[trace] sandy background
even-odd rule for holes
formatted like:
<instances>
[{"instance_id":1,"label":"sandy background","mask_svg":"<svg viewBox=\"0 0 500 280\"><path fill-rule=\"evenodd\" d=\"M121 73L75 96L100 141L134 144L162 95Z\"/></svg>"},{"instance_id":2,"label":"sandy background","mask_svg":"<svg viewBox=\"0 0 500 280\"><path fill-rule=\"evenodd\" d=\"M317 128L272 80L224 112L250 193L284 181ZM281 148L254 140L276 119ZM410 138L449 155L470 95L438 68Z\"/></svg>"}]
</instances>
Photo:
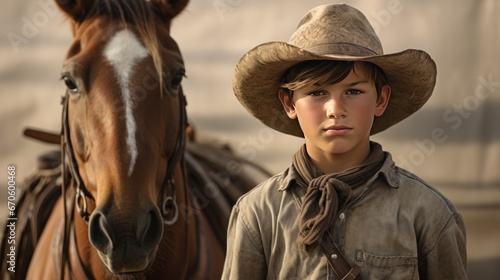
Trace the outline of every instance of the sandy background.
<instances>
[{"instance_id":1,"label":"sandy background","mask_svg":"<svg viewBox=\"0 0 500 280\"><path fill-rule=\"evenodd\" d=\"M471 279L497 279L500 275L500 20L500 2L495 0L442 0L438 1L379 0L375 1L344 1L363 11L375 27L387 53L413 48L426 50L438 64L438 80L434 94L424 108L402 123L375 137L401 166L414 172L446 194L454 202L466 219ZM244 157L259 162L275 173L289 166L291 156L302 143L299 139L273 132L247 114L232 94L231 81L235 64L244 53L258 44L269 41L287 41L299 20L310 8L333 1L197 0L189 4L187 10L174 21L172 35L181 48L189 77L182 83L188 99L188 113L199 132L228 142ZM69 28L50 0L3 0L0 12L0 203L2 221L6 214L6 198L7 166L16 165L18 185L34 168L36 156L54 147L23 138L21 134L24 127L31 126L54 131L60 131L60 98L65 88L59 80L60 67L71 40ZM435 131L440 131L443 137L433 138ZM484 271L482 276L477 276L480 269Z\"/></svg>"}]
</instances>

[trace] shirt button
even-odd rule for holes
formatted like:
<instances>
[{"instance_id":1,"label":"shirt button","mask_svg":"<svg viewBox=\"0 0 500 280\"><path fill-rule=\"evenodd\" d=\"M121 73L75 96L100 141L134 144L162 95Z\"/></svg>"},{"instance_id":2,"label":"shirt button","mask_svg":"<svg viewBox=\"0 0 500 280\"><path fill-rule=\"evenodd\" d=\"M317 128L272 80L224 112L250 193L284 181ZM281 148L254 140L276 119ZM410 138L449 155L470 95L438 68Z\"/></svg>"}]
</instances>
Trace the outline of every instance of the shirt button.
<instances>
[{"instance_id":1,"label":"shirt button","mask_svg":"<svg viewBox=\"0 0 500 280\"><path fill-rule=\"evenodd\" d=\"M345 217L345 214L343 213L342 212L339 216L339 217L342 221Z\"/></svg>"},{"instance_id":2,"label":"shirt button","mask_svg":"<svg viewBox=\"0 0 500 280\"><path fill-rule=\"evenodd\" d=\"M338 256L337 255L337 254L333 254L332 253L331 258L335 260L335 258L336 260Z\"/></svg>"}]
</instances>

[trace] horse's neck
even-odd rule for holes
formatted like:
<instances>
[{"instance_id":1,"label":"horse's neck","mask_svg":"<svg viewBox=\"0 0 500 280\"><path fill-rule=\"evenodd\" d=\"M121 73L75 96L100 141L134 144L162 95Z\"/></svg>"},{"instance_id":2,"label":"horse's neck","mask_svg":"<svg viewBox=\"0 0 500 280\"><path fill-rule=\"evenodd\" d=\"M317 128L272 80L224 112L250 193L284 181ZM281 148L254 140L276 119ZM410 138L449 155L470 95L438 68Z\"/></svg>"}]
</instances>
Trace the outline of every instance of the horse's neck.
<instances>
[{"instance_id":1,"label":"horse's neck","mask_svg":"<svg viewBox=\"0 0 500 280\"><path fill-rule=\"evenodd\" d=\"M184 226L184 231L187 235L186 242L186 261L185 265L186 273L178 279L219 279L222 272L222 267L225 257L225 252L222 246L217 246L212 242L219 242L213 230L204 213L207 209L200 209L200 205L194 205L194 200L196 200L196 195L186 184L181 188L185 193L185 204L188 207L179 207L185 217L180 217L177 224ZM168 250L163 250L167 252Z\"/></svg>"},{"instance_id":2,"label":"horse's neck","mask_svg":"<svg viewBox=\"0 0 500 280\"><path fill-rule=\"evenodd\" d=\"M186 279L189 273L196 268L198 260L198 254L197 250L198 246L199 222L199 213L195 211L195 207L183 173L183 162L181 162L176 169L175 176L177 199L179 215L177 222L172 225L165 225L163 237L159 245L157 256L155 262L160 264L160 267L164 267L163 272L175 273L169 275L178 275L180 279Z\"/></svg>"},{"instance_id":3,"label":"horse's neck","mask_svg":"<svg viewBox=\"0 0 500 280\"><path fill-rule=\"evenodd\" d=\"M105 279L106 271L105 273L106 268L102 264L96 251L92 246L89 240L88 233L88 225L79 215L76 210L73 217L73 234L75 235L70 238L73 238L76 246L76 250L69 250L70 258L78 258L77 262L80 261L83 271L77 274L85 273L83 274L91 274L90 279ZM72 262L70 260L71 270L79 269L72 266ZM72 246L71 242L69 246Z\"/></svg>"}]
</instances>

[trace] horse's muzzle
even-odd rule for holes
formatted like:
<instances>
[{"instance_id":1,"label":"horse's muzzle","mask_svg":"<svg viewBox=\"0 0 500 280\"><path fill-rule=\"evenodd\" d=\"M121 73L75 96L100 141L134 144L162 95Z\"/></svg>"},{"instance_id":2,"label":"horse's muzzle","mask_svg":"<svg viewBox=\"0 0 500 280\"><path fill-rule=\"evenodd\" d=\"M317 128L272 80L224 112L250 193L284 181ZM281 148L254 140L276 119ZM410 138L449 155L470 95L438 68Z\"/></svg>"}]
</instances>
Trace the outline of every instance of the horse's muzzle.
<instances>
[{"instance_id":1,"label":"horse's muzzle","mask_svg":"<svg viewBox=\"0 0 500 280\"><path fill-rule=\"evenodd\" d=\"M144 271L152 262L156 254L157 248L163 234L163 220L158 208L154 205L150 211L144 211L143 214L137 214L127 219L115 219L107 218L114 215L106 215L104 210L97 208L92 214L89 221L89 238L91 243L97 250L99 256L108 269L113 273L117 274L126 273L134 273Z\"/></svg>"}]
</instances>

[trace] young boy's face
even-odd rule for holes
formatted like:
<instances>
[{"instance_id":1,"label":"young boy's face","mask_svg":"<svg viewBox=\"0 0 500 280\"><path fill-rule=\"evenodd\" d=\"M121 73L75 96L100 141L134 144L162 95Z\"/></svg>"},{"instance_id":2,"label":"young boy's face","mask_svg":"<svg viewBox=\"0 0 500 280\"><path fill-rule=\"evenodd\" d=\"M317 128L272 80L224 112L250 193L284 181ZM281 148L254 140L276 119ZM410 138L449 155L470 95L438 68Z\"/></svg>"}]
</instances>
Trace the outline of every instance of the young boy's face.
<instances>
[{"instance_id":1,"label":"young boy's face","mask_svg":"<svg viewBox=\"0 0 500 280\"><path fill-rule=\"evenodd\" d=\"M383 86L379 99L373 82L361 67L357 65L344 80L336 84L321 86L315 85L295 90L291 98L284 93L280 93L280 98L289 118L297 119L304 134L307 150L311 158L329 157L333 155L357 153L365 153L369 151L369 139L374 117L382 115L387 105L390 95L390 86Z\"/></svg>"}]
</instances>

